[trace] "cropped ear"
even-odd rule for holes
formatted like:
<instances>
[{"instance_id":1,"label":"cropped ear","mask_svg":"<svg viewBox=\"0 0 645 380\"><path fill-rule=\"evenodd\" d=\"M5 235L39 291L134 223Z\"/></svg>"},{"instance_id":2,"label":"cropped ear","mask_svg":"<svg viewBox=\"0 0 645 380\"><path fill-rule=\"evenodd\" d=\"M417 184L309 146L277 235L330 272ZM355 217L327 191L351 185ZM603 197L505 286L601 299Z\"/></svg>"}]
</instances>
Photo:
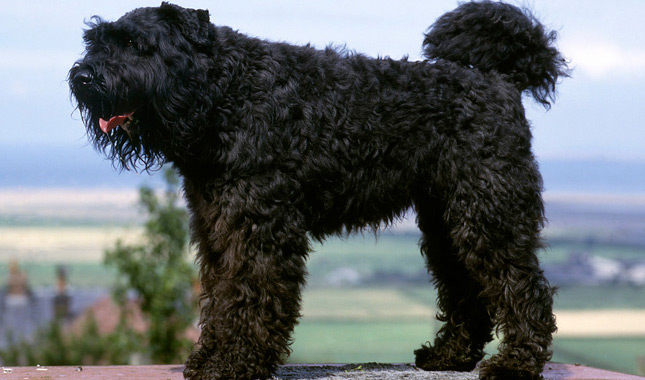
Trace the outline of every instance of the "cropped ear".
<instances>
[{"instance_id":1,"label":"cropped ear","mask_svg":"<svg viewBox=\"0 0 645 380\"><path fill-rule=\"evenodd\" d=\"M208 10L199 10L183 8L179 6L165 2L163 2L159 8L159 12L163 19L179 28L184 37L194 45L199 46L203 46L208 45L209 41L210 18Z\"/></svg>"}]
</instances>

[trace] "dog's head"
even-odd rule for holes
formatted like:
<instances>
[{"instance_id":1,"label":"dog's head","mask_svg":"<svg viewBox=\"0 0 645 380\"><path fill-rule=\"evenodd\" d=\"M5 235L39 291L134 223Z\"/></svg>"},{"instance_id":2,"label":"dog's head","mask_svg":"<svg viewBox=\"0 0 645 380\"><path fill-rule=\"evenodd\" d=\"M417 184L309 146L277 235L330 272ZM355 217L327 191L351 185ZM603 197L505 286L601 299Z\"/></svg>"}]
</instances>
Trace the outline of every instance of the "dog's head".
<instances>
[{"instance_id":1,"label":"dog's head","mask_svg":"<svg viewBox=\"0 0 645 380\"><path fill-rule=\"evenodd\" d=\"M207 59L213 32L207 11L186 9L164 2L160 7L135 9L114 22L107 22L96 16L87 24L89 28L83 33L86 48L84 57L75 63L69 73L68 80L72 96L76 101L90 139L95 146L106 154L116 165L126 169L137 169L141 164L145 170L160 164L166 159L172 159L173 140L182 138L182 129L188 128L189 120L198 109L203 109L199 88L205 86L207 71Z\"/></svg>"}]
</instances>

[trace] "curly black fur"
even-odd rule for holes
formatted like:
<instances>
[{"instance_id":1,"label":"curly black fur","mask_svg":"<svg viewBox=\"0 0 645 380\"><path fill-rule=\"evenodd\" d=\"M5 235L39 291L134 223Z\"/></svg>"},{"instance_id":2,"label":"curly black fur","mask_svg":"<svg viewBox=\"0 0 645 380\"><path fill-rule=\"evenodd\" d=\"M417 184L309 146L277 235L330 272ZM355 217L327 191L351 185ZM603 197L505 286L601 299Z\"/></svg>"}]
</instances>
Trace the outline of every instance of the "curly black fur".
<instances>
[{"instance_id":1,"label":"curly black fur","mask_svg":"<svg viewBox=\"0 0 645 380\"><path fill-rule=\"evenodd\" d=\"M521 10L509 4L488 2L467 2L452 12L447 13L438 19L425 36L423 47L425 57L429 59L446 59L487 72L494 71L508 76L508 80L514 83L520 91L529 90L535 99L548 108L554 97L558 77L562 75L567 76L566 62L553 45L557 37L556 31L546 32L540 22L527 10Z\"/></svg>"},{"instance_id":2,"label":"curly black fur","mask_svg":"<svg viewBox=\"0 0 645 380\"><path fill-rule=\"evenodd\" d=\"M543 105L552 100L557 78L567 74L565 62L553 46L554 38L533 17L509 5L485 1L465 4L440 18L428 32L424 44L427 61L376 59L329 48L325 50L265 41L210 24L208 11L184 9L164 2L160 7L135 9L114 23L95 18L85 33L86 54L69 72L70 87L94 144L123 168L150 168L171 161L183 176L203 285L200 341L186 364L185 377L191 379L241 379L268 378L289 353L291 334L299 316L300 293L305 280L309 240L389 223L414 206L423 236L420 246L439 291L440 319L445 322L434 342L415 351L417 366L429 370L472 370L483 357L483 349L497 327L504 335L499 353L481 365L482 379L537 379L550 354L549 348L556 323L552 314L552 290L543 275L536 257L544 218L540 175L531 150L531 134L521 101L521 93L528 90Z\"/></svg>"}]
</instances>

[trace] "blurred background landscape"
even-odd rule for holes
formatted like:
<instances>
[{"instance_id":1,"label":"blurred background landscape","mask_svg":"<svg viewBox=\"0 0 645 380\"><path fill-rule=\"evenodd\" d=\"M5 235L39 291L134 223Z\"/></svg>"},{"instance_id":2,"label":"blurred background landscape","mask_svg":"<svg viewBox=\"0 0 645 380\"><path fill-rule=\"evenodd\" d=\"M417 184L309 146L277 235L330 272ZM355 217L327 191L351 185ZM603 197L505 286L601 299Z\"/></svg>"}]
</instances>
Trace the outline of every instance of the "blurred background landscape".
<instances>
[{"instance_id":1,"label":"blurred background landscape","mask_svg":"<svg viewBox=\"0 0 645 380\"><path fill-rule=\"evenodd\" d=\"M645 16L645 5L640 2L566 1L537 0L529 4L541 21L560 32L560 47L573 64L574 74L559 86L560 97L549 112L527 101L527 116L532 120L536 153L544 177L548 224L544 232L548 246L540 255L548 279L560 287L555 303L559 327L554 344L554 361L583 364L645 376L645 138L643 96L645 85L645 32L641 21ZM80 118L69 98L65 74L82 52L82 23L95 13L112 20L136 6L159 4L147 1L63 1L55 3L35 1L18 3L0 2L0 81L0 163L0 350L7 348L10 335L28 338L54 318L56 297L60 292L60 266L64 268L70 315L76 316L110 296L115 282L116 270L103 264L104 251L113 247L118 239L134 245L142 241L144 214L138 203L138 187L164 188L161 173L119 173L87 144ZM333 238L316 247L309 260L309 284L304 296L303 318L296 330L291 362L412 362L412 350L431 338L440 325L435 319L435 294L418 248L413 214L405 220L375 236L371 232L343 239ZM438 16L456 6L454 1L299 2L291 1L262 2L258 0L234 2L178 1L182 6L211 9L211 21L270 39L325 46L332 42L367 54L418 59L423 30ZM29 289L28 303L18 305L7 297L12 270L21 274ZM494 341L486 351L494 353Z\"/></svg>"}]
</instances>

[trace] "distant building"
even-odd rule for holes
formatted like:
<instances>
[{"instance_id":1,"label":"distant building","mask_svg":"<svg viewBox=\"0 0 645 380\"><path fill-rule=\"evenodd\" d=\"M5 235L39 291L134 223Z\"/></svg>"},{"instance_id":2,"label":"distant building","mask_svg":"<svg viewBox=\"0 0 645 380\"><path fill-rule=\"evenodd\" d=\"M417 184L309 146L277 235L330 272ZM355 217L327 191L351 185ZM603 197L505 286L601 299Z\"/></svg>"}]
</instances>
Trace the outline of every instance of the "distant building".
<instances>
[{"instance_id":1,"label":"distant building","mask_svg":"<svg viewBox=\"0 0 645 380\"><path fill-rule=\"evenodd\" d=\"M614 284L626 284L638 286L645 286L645 260L637 261L622 260L603 257L584 252L572 252L565 263L545 264L544 269L546 277L553 283L557 285L591 285Z\"/></svg>"},{"instance_id":2,"label":"distant building","mask_svg":"<svg viewBox=\"0 0 645 380\"><path fill-rule=\"evenodd\" d=\"M92 288L74 289L69 287L67 281L67 272L59 267L58 274L57 288L44 288L32 289L29 285L28 276L19 266L17 262L10 262L9 267L9 276L6 284L0 286L0 349L6 348L10 345L22 341L30 342L38 329L45 326L55 318L62 318L68 321L74 316L79 314L101 297L110 293L107 289L99 288Z\"/></svg>"},{"instance_id":3,"label":"distant building","mask_svg":"<svg viewBox=\"0 0 645 380\"><path fill-rule=\"evenodd\" d=\"M16 261L9 262L9 274L7 282L0 297L0 343L4 340L16 342L30 339L38 324L37 322L38 314L35 308L35 303L34 296L29 285L27 276L20 268Z\"/></svg>"},{"instance_id":4,"label":"distant building","mask_svg":"<svg viewBox=\"0 0 645 380\"><path fill-rule=\"evenodd\" d=\"M53 299L53 308L54 318L59 321L65 321L72 317L70 305L71 303L71 297L68 293L67 284L67 272L64 266L59 266L57 269L57 293Z\"/></svg>"}]
</instances>

